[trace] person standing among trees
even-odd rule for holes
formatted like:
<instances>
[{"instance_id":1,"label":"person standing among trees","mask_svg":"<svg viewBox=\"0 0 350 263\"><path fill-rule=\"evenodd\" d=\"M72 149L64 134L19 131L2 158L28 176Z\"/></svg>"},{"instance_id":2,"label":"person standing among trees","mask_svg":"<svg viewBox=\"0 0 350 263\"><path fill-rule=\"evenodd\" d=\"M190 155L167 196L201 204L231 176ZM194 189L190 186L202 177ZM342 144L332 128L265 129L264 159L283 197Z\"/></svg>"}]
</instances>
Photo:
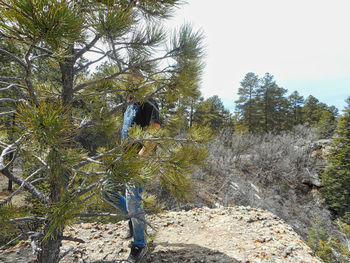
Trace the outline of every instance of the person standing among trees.
<instances>
[{"instance_id":1,"label":"person standing among trees","mask_svg":"<svg viewBox=\"0 0 350 263\"><path fill-rule=\"evenodd\" d=\"M136 263L140 261L147 252L147 248L145 234L146 226L144 209L141 203L142 199L140 195L144 192L144 190L139 183L135 183L129 182L125 184L125 197L121 194L122 188L120 184L115 185L111 182L107 181L105 189L102 193L104 199L119 210L125 215L137 215L137 217L132 217L129 221L129 232L126 238L133 237L130 254L129 253L128 261ZM138 125L144 128L160 129L159 108L157 103L153 98L149 98L146 102L129 105L124 113L124 117L122 131L122 144L127 146L128 132L129 128L134 125ZM146 155L155 147L156 143L154 143L149 149L143 146L138 153L140 155Z\"/></svg>"}]
</instances>

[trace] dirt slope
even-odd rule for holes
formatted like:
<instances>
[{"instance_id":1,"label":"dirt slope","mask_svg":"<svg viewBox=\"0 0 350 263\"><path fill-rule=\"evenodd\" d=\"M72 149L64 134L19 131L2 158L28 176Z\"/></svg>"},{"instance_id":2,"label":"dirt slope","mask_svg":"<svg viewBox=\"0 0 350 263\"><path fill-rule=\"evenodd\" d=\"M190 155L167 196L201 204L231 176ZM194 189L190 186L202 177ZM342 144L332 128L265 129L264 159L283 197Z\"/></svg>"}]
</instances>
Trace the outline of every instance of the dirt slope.
<instances>
[{"instance_id":1,"label":"dirt slope","mask_svg":"<svg viewBox=\"0 0 350 263\"><path fill-rule=\"evenodd\" d=\"M321 260L313 256L311 251L289 225L270 213L262 210L248 207L232 207L234 208L210 209L204 208L178 212L166 212L157 216L149 216L148 220L159 232L149 229L149 252L143 262L168 262L172 263L187 262L234 262L254 263L263 262L291 262L295 263L302 262L322 262ZM70 253L61 261L65 263L78 262L127 262L115 260L125 259L129 251L128 245L130 241L122 238L126 230L126 222L114 224L87 223L75 225L66 229L66 235L83 238L87 243L76 243L68 241L63 242L62 252L74 247L74 252ZM19 263L30 262L34 258L28 245L24 242L0 255L0 262L10 263L15 262Z\"/></svg>"}]
</instances>

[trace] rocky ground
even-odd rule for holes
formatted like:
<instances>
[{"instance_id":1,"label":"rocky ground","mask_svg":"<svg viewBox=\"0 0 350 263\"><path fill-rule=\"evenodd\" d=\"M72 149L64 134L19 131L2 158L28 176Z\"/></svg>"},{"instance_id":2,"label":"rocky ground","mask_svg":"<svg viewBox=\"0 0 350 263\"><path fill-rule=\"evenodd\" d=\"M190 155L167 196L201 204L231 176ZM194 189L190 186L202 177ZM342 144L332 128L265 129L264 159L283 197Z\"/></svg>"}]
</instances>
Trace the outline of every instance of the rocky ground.
<instances>
[{"instance_id":1,"label":"rocky ground","mask_svg":"<svg viewBox=\"0 0 350 263\"><path fill-rule=\"evenodd\" d=\"M249 263L268 262L275 263L280 262L307 263L323 261L314 256L312 252L291 227L272 214L263 210L246 207L238 206L230 208L211 209L207 208L193 209L189 211L165 212L161 214L148 216L148 220L157 232L149 228L149 251L143 262L167 262L171 263L188 262L198 263L203 262L216 262L220 263L239 262ZM86 243L77 243L69 241L63 241L62 253L72 249L62 260L63 263L79 262L80 263L125 262L129 251L128 247L130 240L123 239L127 228L126 221L114 224L86 223L74 225L65 230L65 234L74 237L81 237ZM35 257L32 253L28 242L22 242L16 246L0 253L0 262L7 263L15 263L34 262Z\"/></svg>"}]
</instances>

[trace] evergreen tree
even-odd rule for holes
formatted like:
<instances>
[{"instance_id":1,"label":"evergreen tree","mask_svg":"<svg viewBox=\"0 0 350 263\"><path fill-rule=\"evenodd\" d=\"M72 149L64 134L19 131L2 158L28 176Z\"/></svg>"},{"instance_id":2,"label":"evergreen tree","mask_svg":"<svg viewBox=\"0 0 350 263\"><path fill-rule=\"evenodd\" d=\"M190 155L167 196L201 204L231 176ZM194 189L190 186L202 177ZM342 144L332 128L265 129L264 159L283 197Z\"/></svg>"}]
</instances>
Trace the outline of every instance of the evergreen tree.
<instances>
[{"instance_id":1,"label":"evergreen tree","mask_svg":"<svg viewBox=\"0 0 350 263\"><path fill-rule=\"evenodd\" d=\"M310 96L305 100L296 90L286 98L287 90L278 86L272 75L268 73L262 78L251 72L246 74L238 91L239 98L234 102L236 103L235 128L237 130L252 132L279 132L285 130L291 130L294 126L305 123L311 126L319 128L320 135L324 137L330 137L334 129L337 115L337 109L333 106L329 107L325 104L320 102L314 96Z\"/></svg>"},{"instance_id":2,"label":"evergreen tree","mask_svg":"<svg viewBox=\"0 0 350 263\"><path fill-rule=\"evenodd\" d=\"M192 127L195 109L200 101L200 93L199 91L195 93L188 96L178 96L177 101L170 100L166 98L161 98L161 104L163 105L162 110L162 116L166 116L166 120L165 124L171 129L174 136L187 131Z\"/></svg>"},{"instance_id":3,"label":"evergreen tree","mask_svg":"<svg viewBox=\"0 0 350 263\"><path fill-rule=\"evenodd\" d=\"M322 176L322 185L323 183L322 191L327 203L332 211L339 217L344 217L349 224L350 216L350 96L347 100L348 106L347 106L343 115L339 117L338 123L335 131L335 135L329 157L328 158L329 165L326 169Z\"/></svg>"},{"instance_id":4,"label":"evergreen tree","mask_svg":"<svg viewBox=\"0 0 350 263\"><path fill-rule=\"evenodd\" d=\"M219 97L215 95L205 100L203 100L197 105L194 113L193 122L199 125L210 127L212 131L216 132L223 129L225 127L229 127L231 123L230 120L231 117L229 111L225 109L223 104Z\"/></svg>"},{"instance_id":5,"label":"evergreen tree","mask_svg":"<svg viewBox=\"0 0 350 263\"><path fill-rule=\"evenodd\" d=\"M32 215L31 219L43 223L42 228L31 237L40 248L32 247L38 252L38 263L59 262L61 241L67 238L63 236L63 228L78 216L85 216L84 204L98 189L107 177L116 182L132 181L140 182L158 179L179 197L188 194L189 176L194 164L199 164L205 157L206 151L197 143L207 137L204 131L191 129L186 138L171 139L167 130L146 132L136 128L130 130L131 142L143 142L146 147L158 141L159 151L153 152L146 158L135 155L135 149L131 148L123 151L117 136L121 120L117 118L125 107L136 102L143 102L152 97L165 96L174 100L198 92L198 82L202 67L201 34L192 31L189 26L184 26L167 42L168 37L160 25L181 2L177 0L111 1L8 0L0 2L0 34L3 39L19 47L18 53L13 51L10 46L1 47L1 56L5 57L21 70L15 72L3 71L0 77L0 92L11 90L18 94L17 104L8 106L16 113L17 131L11 138L5 131L5 125L1 124L0 143L0 172L19 185L19 190L27 190L40 211ZM103 147L98 148L95 155L80 146L79 139L88 129L103 132L107 139ZM23 179L12 173L9 168L18 161L18 156L24 160ZM88 74L89 67L105 59L105 64L95 74ZM6 225L11 217L11 213L0 213L0 225ZM13 102L12 98L7 94L2 96L1 101ZM11 196L0 203L0 210L11 200ZM105 171L112 167L115 171L107 176ZM7 116L2 108L0 116ZM12 153L13 157L8 162L7 157ZM118 159L118 165L111 165Z\"/></svg>"},{"instance_id":6,"label":"evergreen tree","mask_svg":"<svg viewBox=\"0 0 350 263\"><path fill-rule=\"evenodd\" d=\"M258 128L259 121L258 117L257 108L256 94L259 87L260 81L258 76L251 72L246 74L244 78L241 82L241 85L238 91L239 99L235 101L236 105L236 110L238 121L237 128L244 131L253 132Z\"/></svg>"},{"instance_id":7,"label":"evergreen tree","mask_svg":"<svg viewBox=\"0 0 350 263\"><path fill-rule=\"evenodd\" d=\"M302 119L302 107L304 103L304 98L296 91L295 91L290 95L289 94L288 98L290 105L290 115L292 116L291 120L292 119L293 126L297 125L302 124L303 120Z\"/></svg>"},{"instance_id":8,"label":"evergreen tree","mask_svg":"<svg viewBox=\"0 0 350 263\"><path fill-rule=\"evenodd\" d=\"M317 132L320 137L323 138L331 138L336 127L337 123L337 122L336 118L338 114L338 110L333 106L329 107L327 107L327 109L322 111L322 114L320 119L318 123L318 128Z\"/></svg>"},{"instance_id":9,"label":"evergreen tree","mask_svg":"<svg viewBox=\"0 0 350 263\"><path fill-rule=\"evenodd\" d=\"M258 92L257 97L258 101L261 125L261 130L265 132L272 131L280 131L284 129L284 122L286 111L287 111L288 103L284 96L288 90L282 88L278 86L274 80L274 77L267 72L262 80L262 84L257 91Z\"/></svg>"},{"instance_id":10,"label":"evergreen tree","mask_svg":"<svg viewBox=\"0 0 350 263\"><path fill-rule=\"evenodd\" d=\"M317 127L319 121L320 121L322 115L322 111L326 109L326 105L324 103L320 103L318 99L311 95L305 100L305 102L304 106L302 110L303 112L303 122L309 125L310 126Z\"/></svg>"},{"instance_id":11,"label":"evergreen tree","mask_svg":"<svg viewBox=\"0 0 350 263\"><path fill-rule=\"evenodd\" d=\"M335 227L337 230L337 237L327 232L322 224L321 219L313 219L311 228L308 232L308 237L307 244L315 253L319 257L325 262L333 263L345 263L350 262L350 250L349 246L350 230L350 225L347 224L338 219L335 222Z\"/></svg>"}]
</instances>

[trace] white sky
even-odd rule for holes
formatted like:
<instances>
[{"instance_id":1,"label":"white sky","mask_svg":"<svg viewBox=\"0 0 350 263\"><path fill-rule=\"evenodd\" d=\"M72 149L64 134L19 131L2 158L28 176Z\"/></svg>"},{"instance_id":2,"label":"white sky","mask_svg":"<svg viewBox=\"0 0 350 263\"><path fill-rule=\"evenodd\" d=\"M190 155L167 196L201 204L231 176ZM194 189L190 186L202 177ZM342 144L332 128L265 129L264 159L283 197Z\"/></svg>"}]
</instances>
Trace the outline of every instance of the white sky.
<instances>
[{"instance_id":1,"label":"white sky","mask_svg":"<svg viewBox=\"0 0 350 263\"><path fill-rule=\"evenodd\" d=\"M233 101L237 98L236 93L245 74L252 71L261 77L267 72L272 74L279 85L291 92L296 90L305 97L312 95L329 105L334 105L341 109L345 106L345 100L350 94L350 0L200 0L189 0L187 4L177 10L174 17L169 21L169 25L176 28L185 23L191 23L195 29L201 29L205 35L206 55L205 61L206 65L204 72L201 91L205 97L219 95L227 107L232 109Z\"/></svg>"}]
</instances>

